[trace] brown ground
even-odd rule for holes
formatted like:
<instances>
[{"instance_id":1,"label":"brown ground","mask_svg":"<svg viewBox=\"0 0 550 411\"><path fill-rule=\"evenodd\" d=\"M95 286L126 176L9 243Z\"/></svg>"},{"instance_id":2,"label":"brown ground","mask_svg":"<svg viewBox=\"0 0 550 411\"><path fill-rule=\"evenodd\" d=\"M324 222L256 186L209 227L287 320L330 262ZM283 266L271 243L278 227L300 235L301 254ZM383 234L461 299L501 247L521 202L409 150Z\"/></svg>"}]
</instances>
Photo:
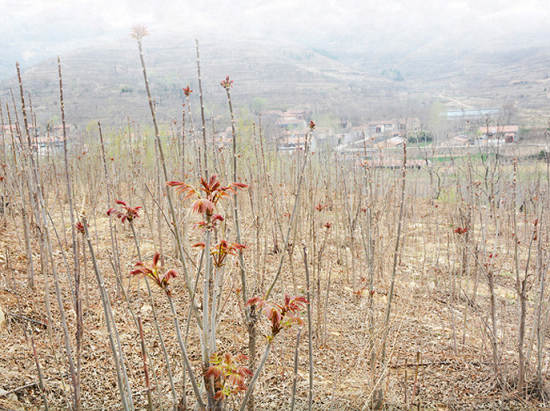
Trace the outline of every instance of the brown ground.
<instances>
[{"instance_id":1,"label":"brown ground","mask_svg":"<svg viewBox=\"0 0 550 411\"><path fill-rule=\"evenodd\" d=\"M405 231L406 237L398 272L388 350L391 359L387 378L378 383L386 391L386 405L392 409L527 409L535 407L536 399L520 400L512 389L500 390L494 384L489 344L483 330L482 320L488 317L488 295L483 274L479 276L479 293L475 307L471 307L461 293L452 298L452 274L456 262L447 260L446 233L442 244L436 244L437 227L449 231L443 211L435 217L429 214L411 217ZM25 287L26 259L18 231L18 222L8 221L0 237L1 271L0 307L6 313L7 324L0 334L3 348L0 352L0 409L36 409L43 404L37 384L37 373L29 337L32 330L42 370L46 380L48 402L52 409L65 408L70 400L71 389L54 291L50 283L50 303L55 322L52 326L52 340L48 335L44 305L44 279L38 274L36 292ZM330 237L323 263L323 295L325 291L328 272L332 273L326 327L326 341L314 337L314 410L361 410L372 392L371 373L368 366L369 351L367 319L368 296L356 297L349 281L350 253L341 247L348 239ZM94 274L88 264L83 286L85 332L82 353L82 400L84 409L119 409L120 405L114 370ZM256 390L258 409L272 410L287 409L290 400L293 372L293 359L297 328L280 333ZM106 251L98 252L101 268L111 293L117 324L127 360L136 406L145 407L144 383L138 335L123 300L115 296L116 287ZM503 367L511 382L516 370L515 340L517 311L512 278L504 274L498 277L499 321L504 334L500 336ZM227 297L225 314L218 334L220 351L247 352L247 334L242 324L237 295L233 290ZM141 307L150 358L154 358L152 384L159 385L152 398L159 409L168 409L171 397L161 352L152 324L150 306ZM178 396L182 385L182 363L168 306L162 294L155 289L155 303L170 355ZM378 324L382 323L391 268L392 242L385 240L384 278L377 276L374 313ZM307 326L304 326L300 343L297 391L297 409L307 408L308 376ZM283 282L291 293L293 272L298 286L298 295L304 292L304 273L300 246L296 247L292 271L286 260ZM176 279L172 288L181 322L186 323L188 305L184 288ZM64 293L64 303L74 339L74 313L66 285L66 275L60 253L57 254ZM200 354L195 327L191 328L188 352L198 368ZM120 238L127 246L122 261L135 260L129 229ZM473 280L456 276L455 290L461 287L471 295ZM266 281L270 280L280 255L268 255ZM234 289L239 285L235 267L233 263L226 266ZM152 241L142 237L144 255L149 259L153 252ZM358 279L367 275L366 266L356 267ZM132 305L138 311L137 292L132 288ZM354 247L360 256L363 252L358 239ZM267 333L266 320L262 319L262 334ZM316 313L313 305L314 334L316 330ZM187 381L188 398L192 399L191 387ZM104 219L98 219L100 229L106 225ZM38 255L35 255L35 269L39 270ZM260 338L259 352L263 351L264 340ZM383 332L377 327L377 342Z\"/></svg>"}]
</instances>

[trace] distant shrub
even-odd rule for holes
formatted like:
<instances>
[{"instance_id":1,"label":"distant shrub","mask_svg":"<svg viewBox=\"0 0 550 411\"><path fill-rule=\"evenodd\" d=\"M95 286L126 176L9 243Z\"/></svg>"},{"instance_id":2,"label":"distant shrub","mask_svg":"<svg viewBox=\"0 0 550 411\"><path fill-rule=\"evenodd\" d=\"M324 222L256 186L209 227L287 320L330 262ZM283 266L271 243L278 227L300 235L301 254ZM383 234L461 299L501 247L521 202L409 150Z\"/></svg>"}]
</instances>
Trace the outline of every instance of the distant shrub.
<instances>
[{"instance_id":1,"label":"distant shrub","mask_svg":"<svg viewBox=\"0 0 550 411\"><path fill-rule=\"evenodd\" d=\"M408 143L431 143L433 140L433 135L429 132L425 131L421 131L415 135L409 136L408 139Z\"/></svg>"},{"instance_id":2,"label":"distant shrub","mask_svg":"<svg viewBox=\"0 0 550 411\"><path fill-rule=\"evenodd\" d=\"M537 160L544 160L548 161L549 155L550 153L544 150L540 150L538 154L537 155Z\"/></svg>"}]
</instances>

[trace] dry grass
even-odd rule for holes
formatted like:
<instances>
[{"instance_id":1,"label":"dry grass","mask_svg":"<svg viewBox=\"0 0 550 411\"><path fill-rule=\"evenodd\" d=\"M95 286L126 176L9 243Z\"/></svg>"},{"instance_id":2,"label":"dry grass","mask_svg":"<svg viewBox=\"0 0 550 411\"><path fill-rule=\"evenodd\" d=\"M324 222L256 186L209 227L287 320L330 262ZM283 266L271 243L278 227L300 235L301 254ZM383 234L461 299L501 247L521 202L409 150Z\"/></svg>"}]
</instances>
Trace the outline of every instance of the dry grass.
<instances>
[{"instance_id":1,"label":"dry grass","mask_svg":"<svg viewBox=\"0 0 550 411\"><path fill-rule=\"evenodd\" d=\"M405 394L410 407L413 390L417 391L413 402L423 407L442 409L501 409L524 408L536 404L518 399L495 386L491 371L491 361L481 319L486 317L488 290L481 280L477 305L469 308L465 344L453 349L451 313L454 309L456 323L461 325L466 299L452 300L448 286L454 273L445 270L445 263L435 261L435 251L442 246L436 242L434 222L445 227L449 208L442 205L407 226L407 238L398 271L394 313L391 323L388 378L381 381L389 407L405 408ZM344 235L334 235L327 244L323 280L332 271L332 283L327 316L327 342L322 345L317 343L314 354L314 409L361 409L372 389L369 382L367 312L366 296L356 297L347 279L351 257L336 252L349 240ZM16 221L6 218L0 238L0 250L9 250L9 270L4 256L2 267L3 286L1 307L8 315L8 327L2 333L4 349L0 351L0 371L5 378L0 388L7 392L37 381L32 351L22 332L23 328L32 329L47 382L48 398L52 407L65 408L70 389L59 338L58 324L53 325L53 342L42 325L25 320L21 316L46 323L44 312L43 277L37 277L37 292L32 292L25 287L26 256L18 237L9 234L20 229ZM112 410L120 404L97 290L89 267L83 286L83 297L85 329L82 370L83 408L88 409L104 407ZM289 331L276 346L257 387L260 409L284 409L288 404L292 381L292 359L295 334ZM137 333L120 297L113 304L137 404L145 404L144 386ZM503 366L511 372L515 366L514 333L517 315L512 281L505 274L498 278L497 290L501 312ZM241 325L237 295L234 290L226 295L228 300L219 331L220 351L239 352L246 351L246 328ZM164 377L162 356L152 328L150 310L146 305L140 308L143 317L153 371L154 400L157 407L166 408L170 403L169 389ZM167 305L159 291L155 291L157 309L174 369L176 384L181 387L181 361ZM102 215L97 219L100 265L112 294L116 287L108 257L107 219ZM38 407L42 401L36 386L17 390L14 395L0 397L0 406L7 408ZM300 347L297 399L298 410L307 404L307 343L303 338ZM374 310L379 322L384 312L388 282L386 278L377 278ZM304 291L304 268L295 263L292 273L286 263L281 284L292 284L291 275L297 277L300 292ZM172 290L182 319L188 307L184 288L176 281ZM123 253L121 260L129 262L135 260L130 234L127 230L120 235ZM196 362L201 358L197 334L192 332L188 346L191 359ZM70 324L74 324L74 315L65 283L65 302ZM230 285L233 290L238 287L237 266L231 266ZM146 237L143 241L144 254L150 256L155 247ZM276 266L278 255L268 255L266 266ZM473 279L460 279L463 289L471 289ZM382 265L388 265L392 253L378 257ZM245 235L249 241L253 235L251 227L245 223ZM419 201L417 208L429 207L431 203ZM337 219L337 214L329 212L328 219ZM139 229L145 229L145 219L141 219ZM414 376L418 368L418 381L415 389ZM417 351L422 361L417 368ZM58 314L53 304L54 319ZM358 268L360 273L366 268L362 265ZM423 255L424 246L430 254ZM187 383L188 395L193 395ZM443 261L445 250L440 250Z\"/></svg>"}]
</instances>

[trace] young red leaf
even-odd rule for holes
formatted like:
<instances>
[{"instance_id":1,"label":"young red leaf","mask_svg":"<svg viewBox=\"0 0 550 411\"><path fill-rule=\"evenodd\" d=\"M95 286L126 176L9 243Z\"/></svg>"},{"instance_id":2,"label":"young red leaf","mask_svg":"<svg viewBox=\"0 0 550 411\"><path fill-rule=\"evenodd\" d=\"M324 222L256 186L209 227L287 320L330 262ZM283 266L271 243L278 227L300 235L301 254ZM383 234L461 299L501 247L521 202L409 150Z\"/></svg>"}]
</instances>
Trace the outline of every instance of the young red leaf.
<instances>
[{"instance_id":1,"label":"young red leaf","mask_svg":"<svg viewBox=\"0 0 550 411\"><path fill-rule=\"evenodd\" d=\"M154 254L153 259L153 266L157 266L158 262L160 258L160 252L159 254L158 252Z\"/></svg>"}]
</instances>

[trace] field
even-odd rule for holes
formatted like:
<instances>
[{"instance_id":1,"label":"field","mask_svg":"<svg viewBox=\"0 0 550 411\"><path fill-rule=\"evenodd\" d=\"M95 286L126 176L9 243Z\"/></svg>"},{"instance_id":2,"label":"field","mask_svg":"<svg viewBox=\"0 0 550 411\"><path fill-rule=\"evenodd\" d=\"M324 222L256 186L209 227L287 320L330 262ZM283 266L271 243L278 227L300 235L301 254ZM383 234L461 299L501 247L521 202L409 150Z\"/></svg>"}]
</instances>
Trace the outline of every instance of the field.
<instances>
[{"instance_id":1,"label":"field","mask_svg":"<svg viewBox=\"0 0 550 411\"><path fill-rule=\"evenodd\" d=\"M22 77L18 98L3 114L19 126L2 135L0 270L0 331L4 348L0 353L0 407L8 409L303 409L326 410L398 409L529 409L548 405L548 293L546 283L549 237L550 172L547 161L521 154L515 145L504 154L488 147L479 155L450 156L449 161L428 161L421 168L407 168L407 149L347 157L330 151L312 152L308 146L291 153L274 152L258 124L238 124L230 146L215 146L205 117L176 124L169 133L158 127L149 85L146 81L153 128L101 129L101 125L59 149L34 150L28 124L32 117ZM219 91L226 94L232 125L236 125L230 91L240 86L226 78ZM378 156L390 157L403 166L388 170L375 167ZM316 128L311 122L309 138Z\"/></svg>"}]
</instances>

